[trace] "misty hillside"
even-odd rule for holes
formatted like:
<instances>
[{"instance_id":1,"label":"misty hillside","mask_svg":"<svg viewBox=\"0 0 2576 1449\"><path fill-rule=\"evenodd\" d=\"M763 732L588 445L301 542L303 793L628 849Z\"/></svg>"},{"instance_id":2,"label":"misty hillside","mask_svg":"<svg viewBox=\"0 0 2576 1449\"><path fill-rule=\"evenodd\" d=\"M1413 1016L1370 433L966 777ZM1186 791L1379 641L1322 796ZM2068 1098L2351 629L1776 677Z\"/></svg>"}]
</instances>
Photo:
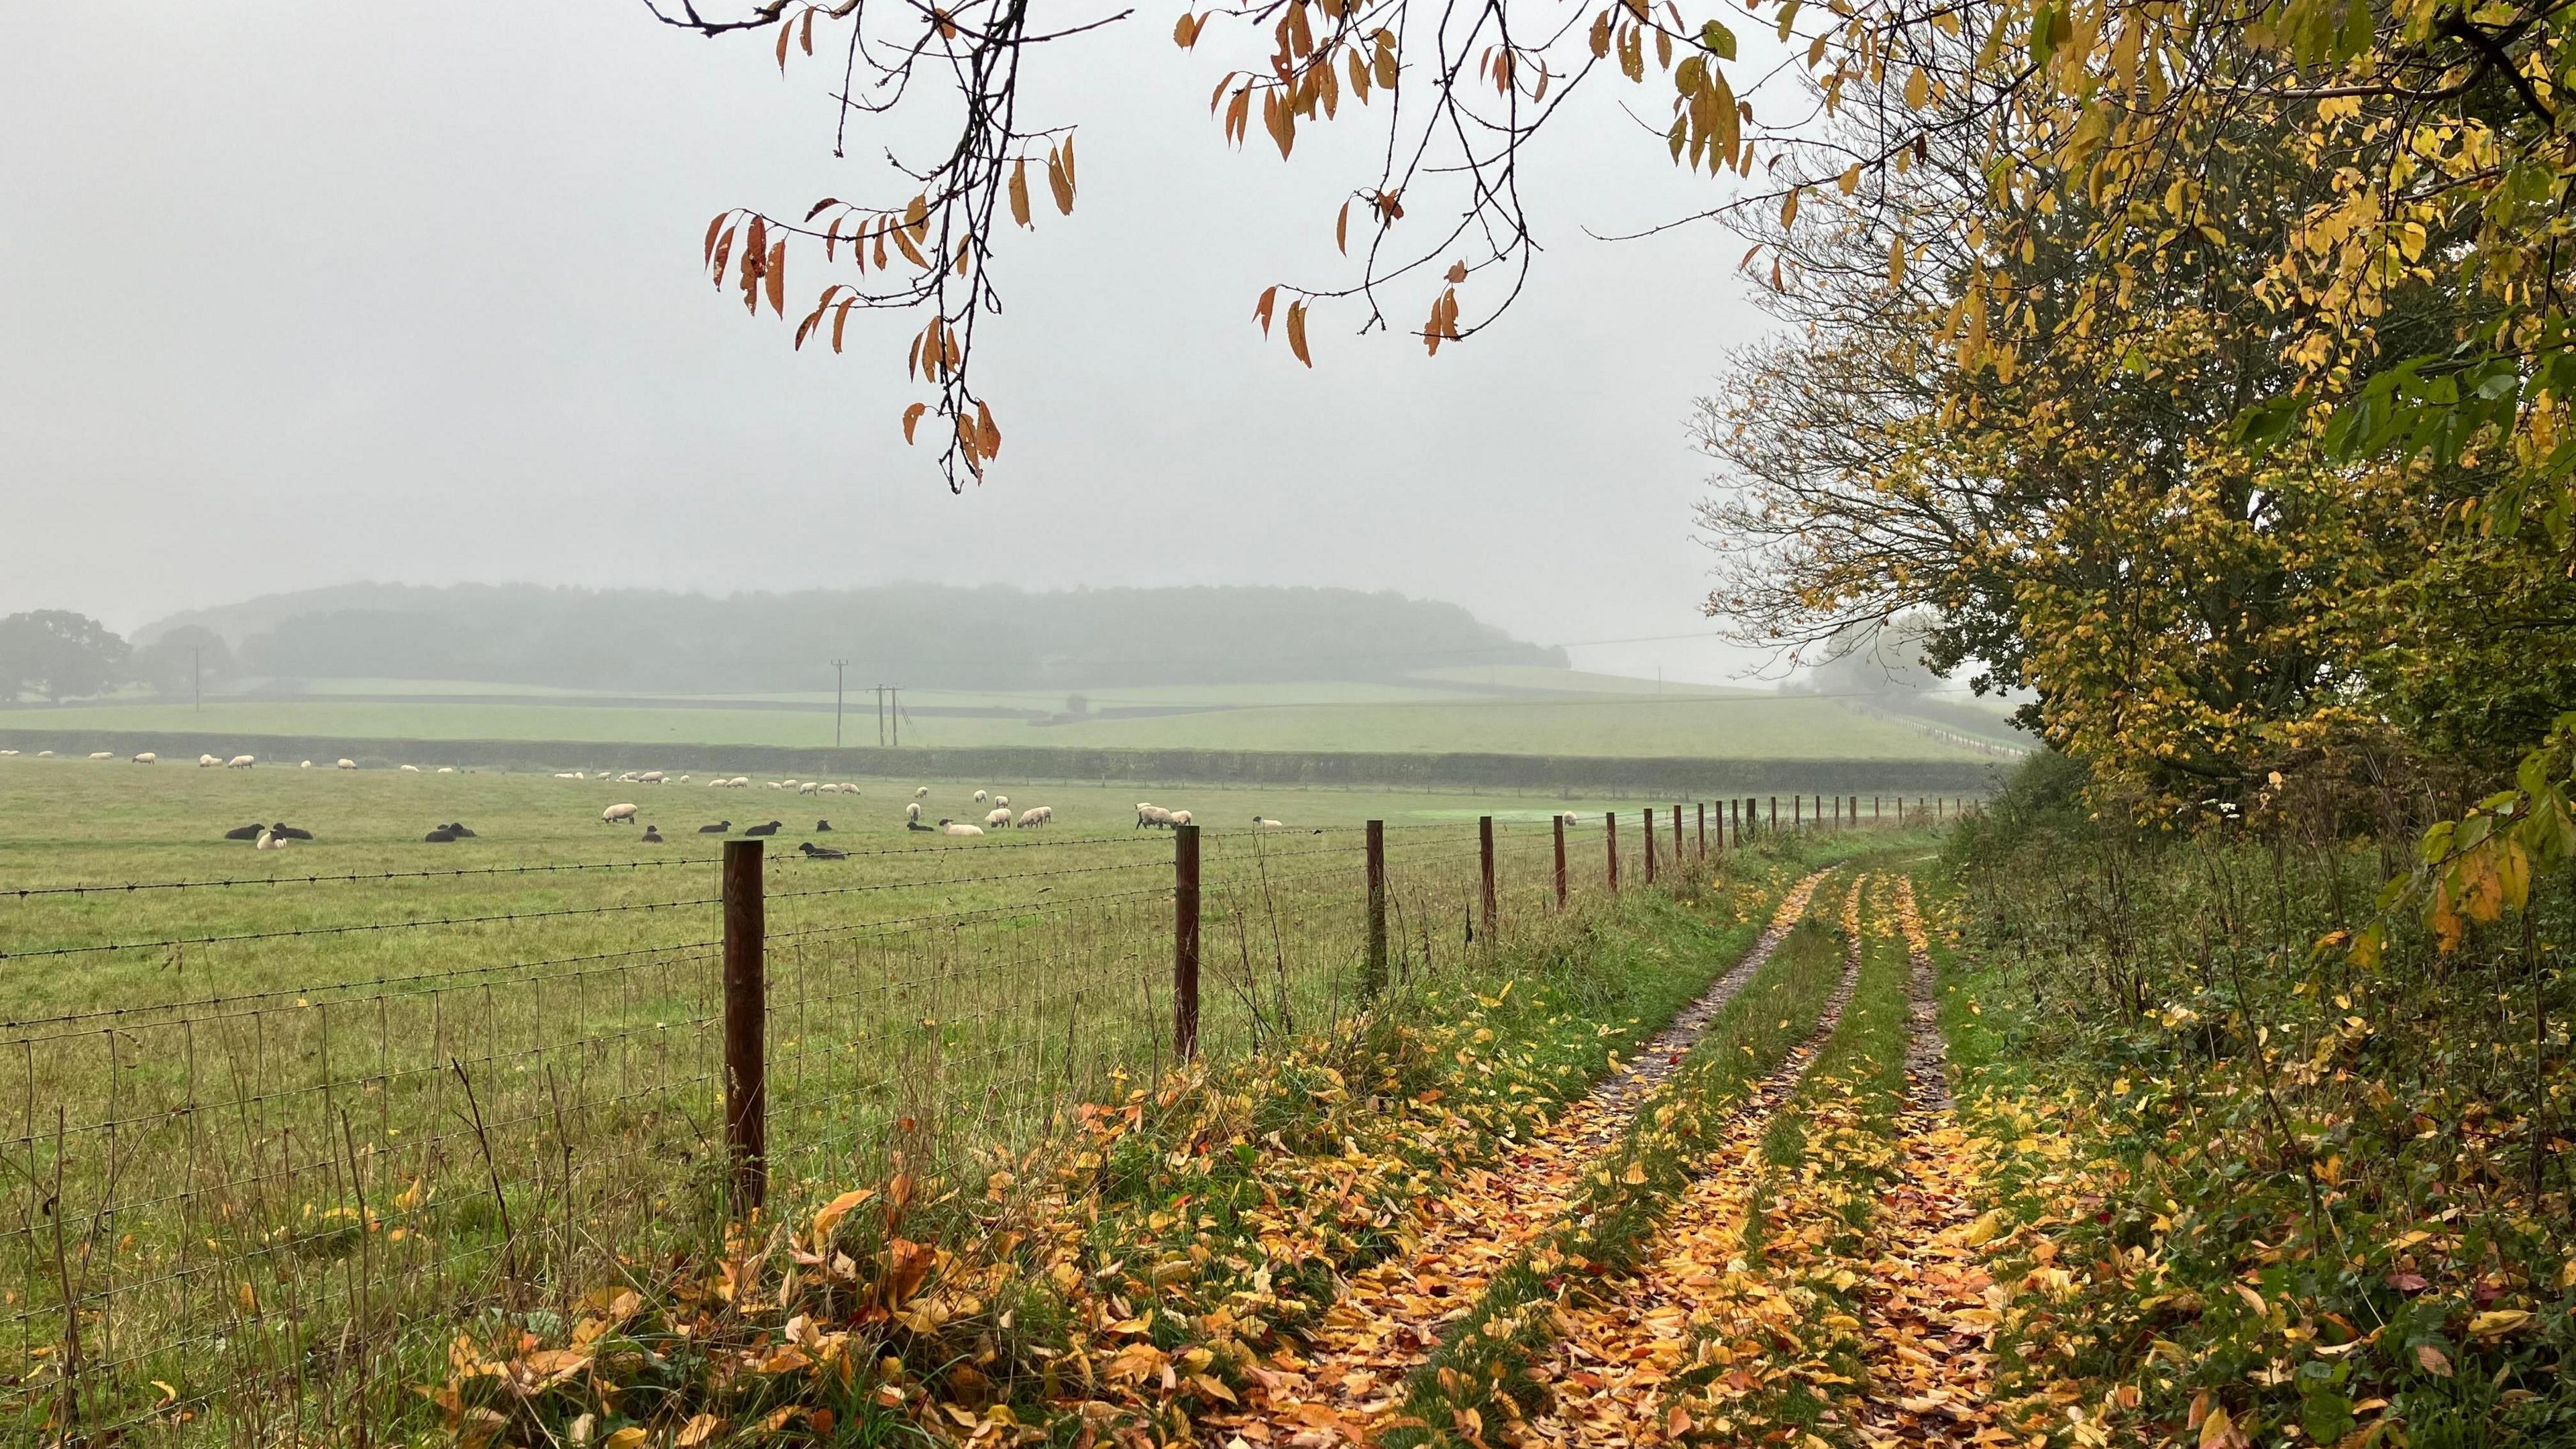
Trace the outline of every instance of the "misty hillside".
<instances>
[{"instance_id":1,"label":"misty hillside","mask_svg":"<svg viewBox=\"0 0 2576 1449\"><path fill-rule=\"evenodd\" d=\"M834 657L849 659L852 685L884 681L919 688L1035 688L1396 679L1412 670L1462 664L1565 666L1564 651L1516 641L1455 605L1345 589L1257 587L1122 588L1033 593L1002 585L967 587L923 584L719 597L646 590L591 590L518 585L417 586L366 584L275 595L170 617L136 632L142 643L183 624L208 627L234 644L246 673L290 679L356 677L459 680L675 693L829 689Z\"/></svg>"}]
</instances>

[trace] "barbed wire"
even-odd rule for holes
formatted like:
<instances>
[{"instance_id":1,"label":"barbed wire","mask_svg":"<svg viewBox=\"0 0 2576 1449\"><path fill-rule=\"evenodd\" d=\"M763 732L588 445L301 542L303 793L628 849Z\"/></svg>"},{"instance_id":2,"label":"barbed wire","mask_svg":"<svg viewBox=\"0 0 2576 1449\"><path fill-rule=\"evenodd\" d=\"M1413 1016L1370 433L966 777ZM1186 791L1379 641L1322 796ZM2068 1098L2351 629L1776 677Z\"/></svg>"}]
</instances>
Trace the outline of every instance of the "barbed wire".
<instances>
[{"instance_id":1,"label":"barbed wire","mask_svg":"<svg viewBox=\"0 0 2576 1449\"><path fill-rule=\"evenodd\" d=\"M197 937L53 947L16 951L0 950L0 962L120 951L158 949L441 927L663 910L722 904L721 896L660 902L632 903L557 910L500 913L478 916L433 918L409 921L374 922Z\"/></svg>"}]
</instances>

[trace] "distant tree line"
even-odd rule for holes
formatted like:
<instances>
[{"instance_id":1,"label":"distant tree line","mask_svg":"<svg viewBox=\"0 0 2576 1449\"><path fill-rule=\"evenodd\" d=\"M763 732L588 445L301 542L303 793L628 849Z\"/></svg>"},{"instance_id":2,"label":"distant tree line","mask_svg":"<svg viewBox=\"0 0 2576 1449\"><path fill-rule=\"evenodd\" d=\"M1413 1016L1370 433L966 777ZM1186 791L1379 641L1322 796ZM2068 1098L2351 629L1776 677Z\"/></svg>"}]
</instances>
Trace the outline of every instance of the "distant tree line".
<instances>
[{"instance_id":1,"label":"distant tree line","mask_svg":"<svg viewBox=\"0 0 2576 1449\"><path fill-rule=\"evenodd\" d=\"M187 626L168 631L139 649L94 619L68 610L36 610L0 617L0 706L14 705L30 695L51 701L100 695L129 684L141 684L162 695L187 695L200 683L220 687L238 674L232 651L224 638L200 626Z\"/></svg>"},{"instance_id":2,"label":"distant tree line","mask_svg":"<svg viewBox=\"0 0 2576 1449\"><path fill-rule=\"evenodd\" d=\"M27 669L13 690L53 698L100 692L102 679L186 693L193 647L202 652L208 685L233 677L445 679L650 693L752 692L829 688L834 657L850 659L849 684L897 683L912 688L1093 688L1146 685L1393 679L1440 665L1567 664L1564 650L1517 641L1456 605L1355 590L1237 586L1026 592L1012 587L916 585L714 597L654 591L467 585L442 588L364 585L258 600L140 631L150 642L125 660L122 641L93 624L101 663L87 674Z\"/></svg>"}]
</instances>

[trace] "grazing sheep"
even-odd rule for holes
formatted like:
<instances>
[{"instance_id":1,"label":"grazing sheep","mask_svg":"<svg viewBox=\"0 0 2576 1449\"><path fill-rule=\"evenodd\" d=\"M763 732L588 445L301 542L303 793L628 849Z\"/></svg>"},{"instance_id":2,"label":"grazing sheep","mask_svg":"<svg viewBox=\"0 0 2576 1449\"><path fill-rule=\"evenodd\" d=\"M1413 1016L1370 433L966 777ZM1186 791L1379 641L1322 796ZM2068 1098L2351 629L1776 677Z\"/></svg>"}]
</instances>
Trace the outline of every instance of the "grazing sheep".
<instances>
[{"instance_id":1,"label":"grazing sheep","mask_svg":"<svg viewBox=\"0 0 2576 1449\"><path fill-rule=\"evenodd\" d=\"M435 772L444 775L457 773L453 767L438 767Z\"/></svg>"},{"instance_id":2,"label":"grazing sheep","mask_svg":"<svg viewBox=\"0 0 2576 1449\"><path fill-rule=\"evenodd\" d=\"M943 818L939 823L940 831L949 836L982 836L984 832L982 828L972 824L956 822Z\"/></svg>"},{"instance_id":3,"label":"grazing sheep","mask_svg":"<svg viewBox=\"0 0 2576 1449\"><path fill-rule=\"evenodd\" d=\"M15 757L20 753L17 749L0 749L0 757Z\"/></svg>"},{"instance_id":4,"label":"grazing sheep","mask_svg":"<svg viewBox=\"0 0 2576 1449\"><path fill-rule=\"evenodd\" d=\"M982 789L979 789L973 793L973 801L978 804L983 804L987 802L988 796L988 792Z\"/></svg>"},{"instance_id":5,"label":"grazing sheep","mask_svg":"<svg viewBox=\"0 0 2576 1449\"><path fill-rule=\"evenodd\" d=\"M638 783L638 774L631 770L619 774L616 778L616 783Z\"/></svg>"},{"instance_id":6,"label":"grazing sheep","mask_svg":"<svg viewBox=\"0 0 2576 1449\"><path fill-rule=\"evenodd\" d=\"M239 754L228 759L225 763L226 768L248 769L255 765L255 756L248 754Z\"/></svg>"},{"instance_id":7,"label":"grazing sheep","mask_svg":"<svg viewBox=\"0 0 2576 1449\"><path fill-rule=\"evenodd\" d=\"M813 795L819 793L821 786L814 782L805 782L797 787L799 795Z\"/></svg>"},{"instance_id":8,"label":"grazing sheep","mask_svg":"<svg viewBox=\"0 0 2576 1449\"><path fill-rule=\"evenodd\" d=\"M698 833L705 834L724 834L731 830L731 823L728 819L714 824L698 827Z\"/></svg>"},{"instance_id":9,"label":"grazing sheep","mask_svg":"<svg viewBox=\"0 0 2576 1449\"><path fill-rule=\"evenodd\" d=\"M994 804L998 807L1007 809L1010 803L1007 796L997 793L994 798Z\"/></svg>"},{"instance_id":10,"label":"grazing sheep","mask_svg":"<svg viewBox=\"0 0 2576 1449\"><path fill-rule=\"evenodd\" d=\"M908 802L905 808L907 823L917 828L920 826L921 812L921 806L918 801Z\"/></svg>"},{"instance_id":11,"label":"grazing sheep","mask_svg":"<svg viewBox=\"0 0 2576 1449\"><path fill-rule=\"evenodd\" d=\"M357 770L356 762L352 759L343 757L335 760L335 768L341 770Z\"/></svg>"},{"instance_id":12,"label":"grazing sheep","mask_svg":"<svg viewBox=\"0 0 2576 1449\"><path fill-rule=\"evenodd\" d=\"M748 788L750 784L749 776L737 776L730 779L729 784L732 788Z\"/></svg>"},{"instance_id":13,"label":"grazing sheep","mask_svg":"<svg viewBox=\"0 0 2576 1449\"><path fill-rule=\"evenodd\" d=\"M581 778L580 772L556 772L553 777L560 780L576 780Z\"/></svg>"},{"instance_id":14,"label":"grazing sheep","mask_svg":"<svg viewBox=\"0 0 2576 1449\"><path fill-rule=\"evenodd\" d=\"M634 803L618 803L605 808L601 815L601 823L632 823L637 816L638 808Z\"/></svg>"},{"instance_id":15,"label":"grazing sheep","mask_svg":"<svg viewBox=\"0 0 2576 1449\"><path fill-rule=\"evenodd\" d=\"M157 764L157 754L148 751L139 753L132 757L133 763L144 765Z\"/></svg>"},{"instance_id":16,"label":"grazing sheep","mask_svg":"<svg viewBox=\"0 0 2576 1449\"><path fill-rule=\"evenodd\" d=\"M1017 828L1034 828L1045 823L1046 815L1043 807L1034 807L1020 814L1017 821Z\"/></svg>"},{"instance_id":17,"label":"grazing sheep","mask_svg":"<svg viewBox=\"0 0 2576 1449\"><path fill-rule=\"evenodd\" d=\"M108 760L114 757L112 751L99 751L90 753L89 758L93 760Z\"/></svg>"},{"instance_id":18,"label":"grazing sheep","mask_svg":"<svg viewBox=\"0 0 2576 1449\"><path fill-rule=\"evenodd\" d=\"M827 819L817 819L814 827L815 833L830 833L833 828Z\"/></svg>"},{"instance_id":19,"label":"grazing sheep","mask_svg":"<svg viewBox=\"0 0 2576 1449\"><path fill-rule=\"evenodd\" d=\"M1176 822L1174 812L1152 804L1139 802L1137 828L1165 828Z\"/></svg>"},{"instance_id":20,"label":"grazing sheep","mask_svg":"<svg viewBox=\"0 0 2576 1449\"><path fill-rule=\"evenodd\" d=\"M314 761L307 759L300 762L299 769L310 769L314 768Z\"/></svg>"},{"instance_id":21,"label":"grazing sheep","mask_svg":"<svg viewBox=\"0 0 2576 1449\"><path fill-rule=\"evenodd\" d=\"M1284 828L1283 822L1275 819L1266 818L1256 814L1254 818L1254 824L1257 830L1264 829L1279 829Z\"/></svg>"},{"instance_id":22,"label":"grazing sheep","mask_svg":"<svg viewBox=\"0 0 2576 1449\"><path fill-rule=\"evenodd\" d=\"M1175 826L1193 825L1192 813L1185 809L1168 812L1168 824Z\"/></svg>"},{"instance_id":23,"label":"grazing sheep","mask_svg":"<svg viewBox=\"0 0 2576 1449\"><path fill-rule=\"evenodd\" d=\"M757 837L773 836L782 826L783 822L775 820L766 823L746 828L743 832L746 836Z\"/></svg>"},{"instance_id":24,"label":"grazing sheep","mask_svg":"<svg viewBox=\"0 0 2576 1449\"><path fill-rule=\"evenodd\" d=\"M230 841L243 841L254 840L268 828L262 822L253 823L226 831L223 838Z\"/></svg>"},{"instance_id":25,"label":"grazing sheep","mask_svg":"<svg viewBox=\"0 0 2576 1449\"><path fill-rule=\"evenodd\" d=\"M913 797L916 801L921 800L926 798L930 792L927 786L917 787Z\"/></svg>"},{"instance_id":26,"label":"grazing sheep","mask_svg":"<svg viewBox=\"0 0 2576 1449\"><path fill-rule=\"evenodd\" d=\"M419 767L411 764L403 764L398 767L399 772L410 773L420 773Z\"/></svg>"},{"instance_id":27,"label":"grazing sheep","mask_svg":"<svg viewBox=\"0 0 2576 1449\"><path fill-rule=\"evenodd\" d=\"M987 827L996 829L1009 827L1013 819L1012 812L1006 808L997 808L986 815L984 822Z\"/></svg>"},{"instance_id":28,"label":"grazing sheep","mask_svg":"<svg viewBox=\"0 0 2576 1449\"><path fill-rule=\"evenodd\" d=\"M1054 811L1051 806L1042 805L1037 808L1043 823L1051 823Z\"/></svg>"},{"instance_id":29,"label":"grazing sheep","mask_svg":"<svg viewBox=\"0 0 2576 1449\"><path fill-rule=\"evenodd\" d=\"M638 778L638 783L657 784L665 783L667 777L664 771L656 770L650 770L642 773Z\"/></svg>"},{"instance_id":30,"label":"grazing sheep","mask_svg":"<svg viewBox=\"0 0 2576 1449\"><path fill-rule=\"evenodd\" d=\"M270 831L262 830L256 840L255 849L263 851L286 849L286 840Z\"/></svg>"},{"instance_id":31,"label":"grazing sheep","mask_svg":"<svg viewBox=\"0 0 2576 1449\"><path fill-rule=\"evenodd\" d=\"M658 844L665 843L663 838L658 832L658 827L648 823L639 843L652 844Z\"/></svg>"},{"instance_id":32,"label":"grazing sheep","mask_svg":"<svg viewBox=\"0 0 2576 1449\"><path fill-rule=\"evenodd\" d=\"M811 841L800 843L800 850L807 858L821 860L845 860L849 858L846 852L836 849L818 846Z\"/></svg>"}]
</instances>

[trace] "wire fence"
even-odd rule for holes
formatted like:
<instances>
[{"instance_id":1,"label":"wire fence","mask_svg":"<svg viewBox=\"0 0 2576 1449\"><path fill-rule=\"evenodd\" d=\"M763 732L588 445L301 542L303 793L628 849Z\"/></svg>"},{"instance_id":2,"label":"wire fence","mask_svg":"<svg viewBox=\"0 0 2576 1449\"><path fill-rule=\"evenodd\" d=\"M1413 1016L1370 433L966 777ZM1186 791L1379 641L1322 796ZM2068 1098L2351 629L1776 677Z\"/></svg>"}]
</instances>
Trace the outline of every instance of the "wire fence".
<instances>
[{"instance_id":1,"label":"wire fence","mask_svg":"<svg viewBox=\"0 0 2576 1449\"><path fill-rule=\"evenodd\" d=\"M455 1334L500 1313L574 1315L578 1294L628 1264L714 1241L744 1206L727 1085L727 913L717 858L0 889L0 1216L0 1439L363 1443L413 1412ZM753 950L768 1200L782 1212L888 1170L955 1171L965 1148L1029 1143L1066 1108L1173 1065L1183 1015L1202 1055L1226 1058L1340 1017L1380 981L1426 978L1617 875L1607 822L1597 817L1389 828L1161 833L770 856L757 867L763 926ZM1653 826L1664 861L1730 847L1723 809L1713 845L1676 811ZM1194 855L1196 991L1175 971L1182 854ZM1629 816L1617 848L1640 860L1647 819Z\"/></svg>"}]
</instances>

